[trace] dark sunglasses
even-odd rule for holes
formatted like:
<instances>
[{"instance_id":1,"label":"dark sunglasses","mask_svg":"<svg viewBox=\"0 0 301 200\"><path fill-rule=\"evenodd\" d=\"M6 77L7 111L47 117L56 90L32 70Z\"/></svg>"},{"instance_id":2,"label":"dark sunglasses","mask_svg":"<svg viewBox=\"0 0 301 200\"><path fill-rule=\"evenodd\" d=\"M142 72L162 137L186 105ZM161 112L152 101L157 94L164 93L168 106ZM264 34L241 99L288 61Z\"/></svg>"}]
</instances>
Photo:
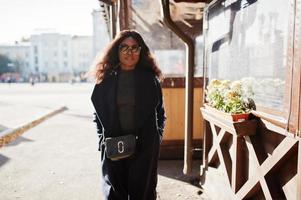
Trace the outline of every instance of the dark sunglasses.
<instances>
[{"instance_id":1,"label":"dark sunglasses","mask_svg":"<svg viewBox=\"0 0 301 200\"><path fill-rule=\"evenodd\" d=\"M141 47L138 45L129 46L124 44L121 44L119 47L119 51L123 54L127 54L131 51L132 54L139 54L141 50Z\"/></svg>"}]
</instances>

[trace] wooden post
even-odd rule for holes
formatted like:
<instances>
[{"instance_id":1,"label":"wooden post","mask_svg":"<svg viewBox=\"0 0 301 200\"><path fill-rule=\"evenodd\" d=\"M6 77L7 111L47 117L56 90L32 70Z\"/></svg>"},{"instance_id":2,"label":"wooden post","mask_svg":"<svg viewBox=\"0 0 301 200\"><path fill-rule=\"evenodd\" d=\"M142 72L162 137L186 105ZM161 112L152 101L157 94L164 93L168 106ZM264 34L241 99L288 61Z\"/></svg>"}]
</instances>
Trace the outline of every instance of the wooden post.
<instances>
[{"instance_id":1,"label":"wooden post","mask_svg":"<svg viewBox=\"0 0 301 200\"><path fill-rule=\"evenodd\" d=\"M112 40L115 37L116 33L116 2L118 1L114 0L99 0L99 1L104 3L108 5L109 5L109 10L110 26L109 30L111 38Z\"/></svg>"},{"instance_id":2,"label":"wooden post","mask_svg":"<svg viewBox=\"0 0 301 200\"><path fill-rule=\"evenodd\" d=\"M242 174L243 166L242 166L244 162L242 154L243 152L243 137L235 135L233 135L233 144L234 148L233 155L234 158L232 162L232 177L231 184L233 192L236 193L238 190L243 184L243 182L242 178L243 178Z\"/></svg>"},{"instance_id":3,"label":"wooden post","mask_svg":"<svg viewBox=\"0 0 301 200\"><path fill-rule=\"evenodd\" d=\"M131 29L132 27L132 19L131 4L131 0L120 0L119 3L118 9L119 11L119 22L120 30Z\"/></svg>"},{"instance_id":4,"label":"wooden post","mask_svg":"<svg viewBox=\"0 0 301 200\"><path fill-rule=\"evenodd\" d=\"M111 23L111 35L112 39L115 37L116 33L116 5L114 2L110 7Z\"/></svg>"},{"instance_id":5,"label":"wooden post","mask_svg":"<svg viewBox=\"0 0 301 200\"><path fill-rule=\"evenodd\" d=\"M298 156L297 160L298 158L297 164L298 162L297 167L297 191L296 198L297 200L301 200L301 138L298 138L299 142L298 140Z\"/></svg>"}]
</instances>

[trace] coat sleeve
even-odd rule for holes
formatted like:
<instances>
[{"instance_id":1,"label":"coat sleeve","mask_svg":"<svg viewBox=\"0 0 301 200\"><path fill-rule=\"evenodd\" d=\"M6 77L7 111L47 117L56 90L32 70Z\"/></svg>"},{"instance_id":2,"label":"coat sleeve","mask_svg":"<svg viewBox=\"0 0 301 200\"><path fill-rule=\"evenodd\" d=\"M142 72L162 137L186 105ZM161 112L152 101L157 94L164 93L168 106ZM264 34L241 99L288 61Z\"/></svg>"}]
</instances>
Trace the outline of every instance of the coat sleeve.
<instances>
[{"instance_id":1,"label":"coat sleeve","mask_svg":"<svg viewBox=\"0 0 301 200\"><path fill-rule=\"evenodd\" d=\"M93 122L95 123L97 132L99 138L99 142L98 151L101 151L101 147L103 139L103 131L104 129L102 124L98 118L97 114L96 113L95 111L93 114Z\"/></svg>"},{"instance_id":2,"label":"coat sleeve","mask_svg":"<svg viewBox=\"0 0 301 200\"><path fill-rule=\"evenodd\" d=\"M164 106L164 102L162 93L162 89L159 81L156 77L156 84L158 99L158 103L156 109L157 120L158 130L160 135L160 139L162 142L163 132L164 134L164 129L165 125L166 117Z\"/></svg>"}]
</instances>

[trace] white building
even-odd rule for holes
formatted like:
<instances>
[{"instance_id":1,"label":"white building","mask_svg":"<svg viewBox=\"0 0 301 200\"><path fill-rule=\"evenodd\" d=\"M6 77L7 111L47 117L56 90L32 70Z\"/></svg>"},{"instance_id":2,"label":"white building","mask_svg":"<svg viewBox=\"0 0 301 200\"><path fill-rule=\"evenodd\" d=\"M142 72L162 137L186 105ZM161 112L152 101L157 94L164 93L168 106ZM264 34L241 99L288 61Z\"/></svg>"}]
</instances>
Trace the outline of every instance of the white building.
<instances>
[{"instance_id":1,"label":"white building","mask_svg":"<svg viewBox=\"0 0 301 200\"><path fill-rule=\"evenodd\" d=\"M17 62L19 65L22 75L26 76L31 72L30 65L30 43L26 42L20 42L22 43L17 42L14 44L0 45L0 54L7 56L8 58L14 62Z\"/></svg>"},{"instance_id":2,"label":"white building","mask_svg":"<svg viewBox=\"0 0 301 200\"><path fill-rule=\"evenodd\" d=\"M72 39L71 49L72 49L71 55L72 65L72 69L73 75L79 75L80 73L84 73L88 71L94 57L93 52L92 36L73 36Z\"/></svg>"},{"instance_id":3,"label":"white building","mask_svg":"<svg viewBox=\"0 0 301 200\"><path fill-rule=\"evenodd\" d=\"M44 33L37 35L32 35L30 39L31 45L31 49L30 56L31 54L30 64L34 73L38 74L42 74L46 75L49 81L68 81L72 75L71 60L71 35L65 35L57 33Z\"/></svg>"},{"instance_id":4,"label":"white building","mask_svg":"<svg viewBox=\"0 0 301 200\"><path fill-rule=\"evenodd\" d=\"M103 50L105 46L109 43L109 36L107 27L103 15L102 17L102 12L99 10L93 10L92 14L93 20L93 57L94 57Z\"/></svg>"}]
</instances>

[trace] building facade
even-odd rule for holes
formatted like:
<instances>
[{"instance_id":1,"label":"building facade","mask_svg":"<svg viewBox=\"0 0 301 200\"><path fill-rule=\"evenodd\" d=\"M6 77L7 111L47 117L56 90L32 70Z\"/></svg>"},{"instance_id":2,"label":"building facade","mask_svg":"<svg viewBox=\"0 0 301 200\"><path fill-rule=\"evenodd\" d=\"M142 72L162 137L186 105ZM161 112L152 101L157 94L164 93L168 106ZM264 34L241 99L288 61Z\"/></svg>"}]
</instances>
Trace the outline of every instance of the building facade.
<instances>
[{"instance_id":1,"label":"building facade","mask_svg":"<svg viewBox=\"0 0 301 200\"><path fill-rule=\"evenodd\" d=\"M30 49L30 65L32 68L32 73L42 75L43 79L54 82L59 81L67 81L70 77L72 73L71 62L71 35L65 35L57 33L44 33L37 35L32 35L30 39L31 44Z\"/></svg>"},{"instance_id":2,"label":"building facade","mask_svg":"<svg viewBox=\"0 0 301 200\"><path fill-rule=\"evenodd\" d=\"M0 54L7 56L12 62L10 66L16 68L18 68L18 70L23 76L27 76L31 73L30 64L30 43L26 42L17 42L14 44L0 45Z\"/></svg>"},{"instance_id":3,"label":"building facade","mask_svg":"<svg viewBox=\"0 0 301 200\"><path fill-rule=\"evenodd\" d=\"M99 10L93 10L92 14L93 22L93 57L94 57L103 50L103 49L109 42L109 35L103 15L103 13Z\"/></svg>"},{"instance_id":4,"label":"building facade","mask_svg":"<svg viewBox=\"0 0 301 200\"><path fill-rule=\"evenodd\" d=\"M73 36L72 39L71 44L71 48L72 72L75 77L81 77L86 73L90 66L94 56L93 51L92 36Z\"/></svg>"}]
</instances>

